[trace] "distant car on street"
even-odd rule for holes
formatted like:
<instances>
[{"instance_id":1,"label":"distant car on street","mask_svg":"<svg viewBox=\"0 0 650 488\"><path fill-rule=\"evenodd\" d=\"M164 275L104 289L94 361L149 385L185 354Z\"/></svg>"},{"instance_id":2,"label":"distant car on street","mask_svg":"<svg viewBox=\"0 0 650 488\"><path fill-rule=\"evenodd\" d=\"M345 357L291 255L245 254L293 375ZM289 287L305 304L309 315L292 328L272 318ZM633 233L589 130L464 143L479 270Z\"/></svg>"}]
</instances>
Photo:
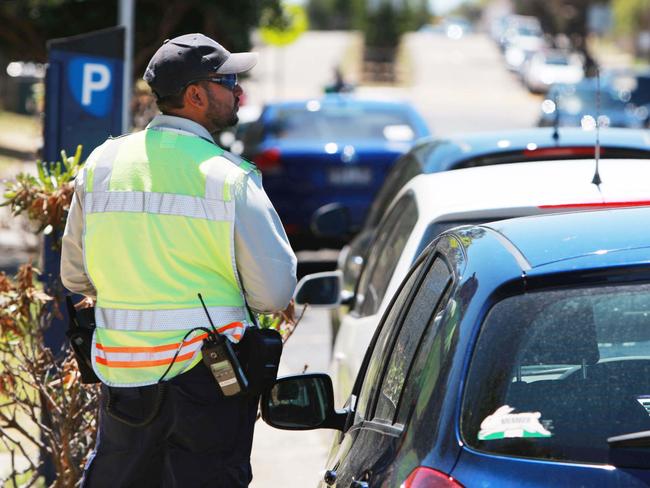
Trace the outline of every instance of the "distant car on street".
<instances>
[{"instance_id":1,"label":"distant car on street","mask_svg":"<svg viewBox=\"0 0 650 488\"><path fill-rule=\"evenodd\" d=\"M534 93L546 93L551 85L559 83L572 84L580 82L584 76L583 62L579 55L567 53L559 50L543 50L533 55L529 61L525 64L522 75L523 81L529 90Z\"/></svg>"},{"instance_id":2,"label":"distant car on street","mask_svg":"<svg viewBox=\"0 0 650 488\"><path fill-rule=\"evenodd\" d=\"M619 98L628 104L628 110L634 110L638 118L645 120L645 126L650 128L650 70L646 69L637 70L611 70L603 74L603 77L610 88Z\"/></svg>"},{"instance_id":3,"label":"distant car on street","mask_svg":"<svg viewBox=\"0 0 650 488\"><path fill-rule=\"evenodd\" d=\"M313 222L315 228L332 236L356 233L355 237L340 251L337 268L342 272L344 294L353 295L359 276L378 225L394 198L408 181L418 175L478 166L535 161L595 157L595 132L576 128L559 128L556 134L552 128L533 128L517 130L463 134L448 138L427 138L420 141L406 154L399 159L392 168L373 202L363 226L360 230L353 228L346 217L347 211L344 204L331 205L318 211ZM604 128L600 130L600 155L602 159L619 158L650 159L650 137L645 131L637 130ZM333 310L331 314L334 336L347 307Z\"/></svg>"},{"instance_id":4,"label":"distant car on street","mask_svg":"<svg viewBox=\"0 0 650 488\"><path fill-rule=\"evenodd\" d=\"M597 79L587 78L576 84L558 84L551 86L542 104L538 126L545 127L556 125L564 127L595 127L597 118L600 127L643 128L646 123L647 111L640 111L623 99L606 84L602 83L599 91Z\"/></svg>"},{"instance_id":5,"label":"distant car on street","mask_svg":"<svg viewBox=\"0 0 650 488\"><path fill-rule=\"evenodd\" d=\"M650 230L642 223L650 220L649 207L528 217L448 230L428 246L405 277L375 333L344 410L335 410L331 381L326 374L313 373L280 378L262 401L262 416L267 423L281 429L303 430L325 428L338 430L319 487L453 487L498 486L502 488L576 486L646 487L650 482L650 264Z\"/></svg>"},{"instance_id":6,"label":"distant car on street","mask_svg":"<svg viewBox=\"0 0 650 488\"><path fill-rule=\"evenodd\" d=\"M546 48L547 44L546 40L540 26L539 21L535 18L519 16L513 16L509 23L504 35L503 45L504 47L504 56L506 67L511 71L520 72L525 62L538 52Z\"/></svg>"},{"instance_id":7,"label":"distant car on street","mask_svg":"<svg viewBox=\"0 0 650 488\"><path fill-rule=\"evenodd\" d=\"M341 314L341 321L333 348L330 371L334 380L335 398L341 404L350 393L364 353L383 314L407 271L425 247L446 229L460 225L521 216L572 211L581 208L591 209L650 203L650 160L603 160L598 167L602 183L599 187L592 183L596 168L592 159L570 161L544 161L473 168L417 176L404 187L387 210L368 249L367 258L352 296L344 294L330 305L337 307L343 297L350 304L349 312ZM341 273L306 275L297 286L296 301L300 305L302 287L323 288L332 275L340 280Z\"/></svg>"},{"instance_id":8,"label":"distant car on street","mask_svg":"<svg viewBox=\"0 0 650 488\"><path fill-rule=\"evenodd\" d=\"M361 224L375 195L397 157L409 150L417 139L430 134L425 121L411 105L405 102L369 100L349 95L334 94L318 99L275 103L265 106L258 120L249 127L244 138L244 156L252 160L263 173L265 189L281 218L290 239L295 248L312 248L321 245L310 230L311 214L321 206L334 201L345 202L349 210L351 220L357 225Z\"/></svg>"}]
</instances>

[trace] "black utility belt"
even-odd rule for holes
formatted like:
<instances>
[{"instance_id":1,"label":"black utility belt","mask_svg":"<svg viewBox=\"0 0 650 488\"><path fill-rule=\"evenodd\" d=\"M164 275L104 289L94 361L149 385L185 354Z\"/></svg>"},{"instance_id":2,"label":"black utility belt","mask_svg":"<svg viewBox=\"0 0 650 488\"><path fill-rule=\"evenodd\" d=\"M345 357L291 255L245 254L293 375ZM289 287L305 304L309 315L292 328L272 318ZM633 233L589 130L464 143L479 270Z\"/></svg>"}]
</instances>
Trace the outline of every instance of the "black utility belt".
<instances>
[{"instance_id":1,"label":"black utility belt","mask_svg":"<svg viewBox=\"0 0 650 488\"><path fill-rule=\"evenodd\" d=\"M223 336L216 336L212 333L202 346L203 361L212 373L223 394L227 396L249 395L256 396L271 388L276 379L283 346L281 335L275 329L262 329L255 326L245 328L244 334L239 343L233 344ZM76 310L70 297L66 296L66 301L69 318L68 329L66 333L74 352L82 383L91 384L100 382L92 367L92 338L96 326L94 308Z\"/></svg>"}]
</instances>

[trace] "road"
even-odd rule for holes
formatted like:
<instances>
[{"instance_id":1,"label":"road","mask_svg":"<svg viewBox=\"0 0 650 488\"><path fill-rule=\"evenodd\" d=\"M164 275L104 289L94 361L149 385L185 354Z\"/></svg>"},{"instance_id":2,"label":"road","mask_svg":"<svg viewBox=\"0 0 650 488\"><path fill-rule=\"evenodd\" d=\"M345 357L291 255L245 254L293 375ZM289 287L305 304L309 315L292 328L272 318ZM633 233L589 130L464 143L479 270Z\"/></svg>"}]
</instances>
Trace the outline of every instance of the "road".
<instances>
[{"instance_id":1,"label":"road","mask_svg":"<svg viewBox=\"0 0 650 488\"><path fill-rule=\"evenodd\" d=\"M409 100L425 117L435 134L442 136L464 131L492 130L530 127L535 120L540 100L530 95L501 64L498 51L488 38L478 34L455 41L433 34L410 34L405 39L411 74L412 84L406 87L359 87L358 94ZM333 67L344 58L355 38L353 34L338 32L314 32L306 34L280 56L271 48L261 49L260 70L254 70L252 78L243 83L250 103L262 103L269 100L319 96L323 86L330 81ZM251 488L292 488L315 487L322 475L327 454L329 434L325 431L295 432L275 430L258 421L252 456L254 478ZM281 374L301 373L307 364L309 371L326 371L329 360L329 326L326 311L308 310L301 324L286 346L281 367ZM278 66L285 66L281 91L276 85Z\"/></svg>"}]
</instances>

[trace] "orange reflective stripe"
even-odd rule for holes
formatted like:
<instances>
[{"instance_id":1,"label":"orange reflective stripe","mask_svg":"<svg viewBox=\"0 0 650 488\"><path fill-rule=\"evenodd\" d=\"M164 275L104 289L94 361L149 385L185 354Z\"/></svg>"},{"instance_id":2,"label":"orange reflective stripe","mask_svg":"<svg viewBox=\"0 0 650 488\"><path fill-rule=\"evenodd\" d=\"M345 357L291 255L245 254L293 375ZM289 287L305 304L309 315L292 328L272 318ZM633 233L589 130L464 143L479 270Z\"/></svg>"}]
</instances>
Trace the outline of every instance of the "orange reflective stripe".
<instances>
[{"instance_id":1,"label":"orange reflective stripe","mask_svg":"<svg viewBox=\"0 0 650 488\"><path fill-rule=\"evenodd\" d=\"M222 327L217 329L218 332L221 333L227 330L239 327L243 327L243 324L240 322L233 322L231 323L226 325Z\"/></svg>"},{"instance_id":2,"label":"orange reflective stripe","mask_svg":"<svg viewBox=\"0 0 650 488\"><path fill-rule=\"evenodd\" d=\"M156 352L162 352L172 350L176 350L181 344L181 343L176 343L158 346L136 346L132 347L120 346L105 346L99 343L96 343L97 349L107 352L137 353ZM206 338L208 333L204 333L195 337L188 341L183 342L182 345L185 346L193 344Z\"/></svg>"},{"instance_id":3,"label":"orange reflective stripe","mask_svg":"<svg viewBox=\"0 0 650 488\"><path fill-rule=\"evenodd\" d=\"M172 358L156 360L142 361L114 361L108 360L99 356L95 356L96 362L106 366L120 368L129 368L152 367L166 365L170 364L172 362ZM178 356L175 361L176 362L188 360L194 357L195 351Z\"/></svg>"}]
</instances>

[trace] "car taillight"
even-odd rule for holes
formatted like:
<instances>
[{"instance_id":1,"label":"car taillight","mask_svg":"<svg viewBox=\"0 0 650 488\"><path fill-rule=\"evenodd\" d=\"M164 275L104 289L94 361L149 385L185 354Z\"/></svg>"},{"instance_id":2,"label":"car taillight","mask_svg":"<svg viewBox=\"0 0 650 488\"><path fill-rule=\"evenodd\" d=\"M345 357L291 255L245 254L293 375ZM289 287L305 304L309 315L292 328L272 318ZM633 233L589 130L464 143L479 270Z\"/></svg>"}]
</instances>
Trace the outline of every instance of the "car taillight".
<instances>
[{"instance_id":1,"label":"car taillight","mask_svg":"<svg viewBox=\"0 0 650 488\"><path fill-rule=\"evenodd\" d=\"M557 147L533 149L527 149L523 151L524 155L529 158L552 157L581 156L595 157L595 147ZM606 149L601 148L600 153L602 156L606 151Z\"/></svg>"},{"instance_id":2,"label":"car taillight","mask_svg":"<svg viewBox=\"0 0 650 488\"><path fill-rule=\"evenodd\" d=\"M541 205L537 208L550 210L569 209L594 209L617 208L631 207L650 206L650 200L640 200L638 201L628 201L606 202L589 202L571 203L557 204Z\"/></svg>"},{"instance_id":3,"label":"car taillight","mask_svg":"<svg viewBox=\"0 0 650 488\"><path fill-rule=\"evenodd\" d=\"M260 170L264 172L272 172L276 171L280 169L280 160L281 154L279 148L270 148L260 153L253 158L253 161Z\"/></svg>"},{"instance_id":4,"label":"car taillight","mask_svg":"<svg viewBox=\"0 0 650 488\"><path fill-rule=\"evenodd\" d=\"M400 488L462 488L464 487L450 476L439 471L426 467L421 466L414 469L406 480L402 484Z\"/></svg>"}]
</instances>

